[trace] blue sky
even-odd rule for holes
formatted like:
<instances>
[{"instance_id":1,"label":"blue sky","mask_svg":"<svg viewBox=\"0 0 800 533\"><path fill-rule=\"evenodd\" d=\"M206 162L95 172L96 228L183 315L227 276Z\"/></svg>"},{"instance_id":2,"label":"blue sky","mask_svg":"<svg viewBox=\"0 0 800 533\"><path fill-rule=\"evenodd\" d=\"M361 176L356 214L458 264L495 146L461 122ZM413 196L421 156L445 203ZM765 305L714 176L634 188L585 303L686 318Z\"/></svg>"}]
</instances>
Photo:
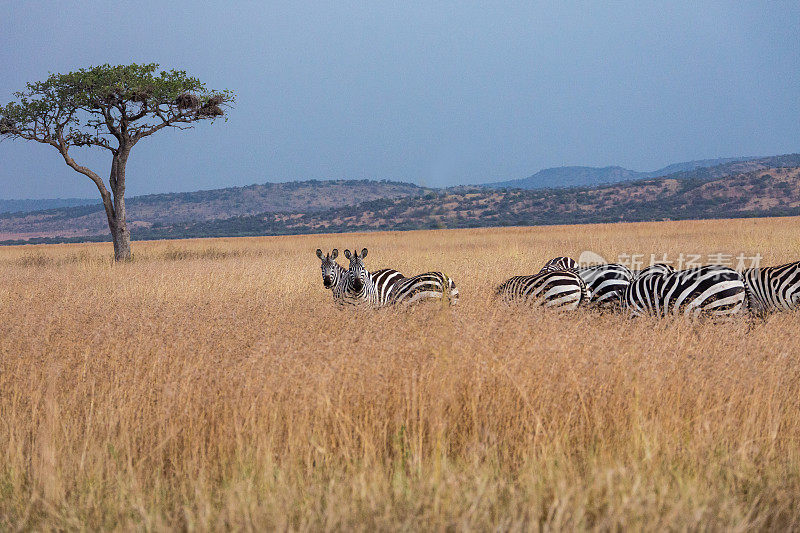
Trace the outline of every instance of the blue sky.
<instances>
[{"instance_id":1,"label":"blue sky","mask_svg":"<svg viewBox=\"0 0 800 533\"><path fill-rule=\"evenodd\" d=\"M547 166L619 164L637 170L651 170L673 162L714 157L800 152L800 3L796 2L585 2L521 3L418 2L230 2L83 2L67 3L6 2L0 28L0 102L9 102L25 82L99 63L157 62L168 68L182 68L216 88L231 88L239 100L227 123L203 124L191 131L160 134L144 140L133 150L128 170L128 195L316 178L391 179L440 186L521 178ZM0 198L91 197L97 193L89 180L66 167L54 149L33 143L0 142ZM106 155L81 151L80 159L105 176L110 166Z\"/></svg>"}]
</instances>

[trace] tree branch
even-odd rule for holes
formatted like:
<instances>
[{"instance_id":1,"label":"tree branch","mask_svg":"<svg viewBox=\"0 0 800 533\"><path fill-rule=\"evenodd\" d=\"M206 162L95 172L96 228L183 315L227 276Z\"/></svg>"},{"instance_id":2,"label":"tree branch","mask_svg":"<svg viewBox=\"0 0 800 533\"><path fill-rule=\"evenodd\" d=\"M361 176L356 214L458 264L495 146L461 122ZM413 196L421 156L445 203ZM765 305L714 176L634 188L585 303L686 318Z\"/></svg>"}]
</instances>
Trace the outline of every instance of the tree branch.
<instances>
[{"instance_id":1,"label":"tree branch","mask_svg":"<svg viewBox=\"0 0 800 533\"><path fill-rule=\"evenodd\" d=\"M116 224L116 219L111 196L104 183L101 177L90 169L77 163L69 154L70 145L63 136L63 128L59 128L56 132L57 140L52 140L49 144L57 149L67 164L76 171L88 177L94 182L100 193L108 219L110 225Z\"/></svg>"},{"instance_id":2,"label":"tree branch","mask_svg":"<svg viewBox=\"0 0 800 533\"><path fill-rule=\"evenodd\" d=\"M95 184L101 196L109 223L116 223L116 219L114 211L112 198L101 177L88 168L77 163L69 154L69 145L64 142L60 139L61 142L54 142L49 143L57 149L61 154L67 165L76 171L90 178Z\"/></svg>"},{"instance_id":3,"label":"tree branch","mask_svg":"<svg viewBox=\"0 0 800 533\"><path fill-rule=\"evenodd\" d=\"M146 128L138 130L136 134L132 138L132 142L135 143L141 139L169 126L177 127L176 123L189 123L196 120L192 115L179 111L178 113L171 116L165 116L161 110L156 109L153 113L162 120L162 123ZM180 128L184 130L188 128Z\"/></svg>"},{"instance_id":4,"label":"tree branch","mask_svg":"<svg viewBox=\"0 0 800 533\"><path fill-rule=\"evenodd\" d=\"M126 116L126 119L130 122L134 122L142 118L147 115L148 111L148 107L146 102L141 104L142 106L139 112L135 114L130 116Z\"/></svg>"},{"instance_id":5,"label":"tree branch","mask_svg":"<svg viewBox=\"0 0 800 533\"><path fill-rule=\"evenodd\" d=\"M115 126L113 117L111 114L111 106L104 106L98 102L98 106L105 120L105 123L110 133L120 142L122 142L122 136L120 130Z\"/></svg>"}]
</instances>

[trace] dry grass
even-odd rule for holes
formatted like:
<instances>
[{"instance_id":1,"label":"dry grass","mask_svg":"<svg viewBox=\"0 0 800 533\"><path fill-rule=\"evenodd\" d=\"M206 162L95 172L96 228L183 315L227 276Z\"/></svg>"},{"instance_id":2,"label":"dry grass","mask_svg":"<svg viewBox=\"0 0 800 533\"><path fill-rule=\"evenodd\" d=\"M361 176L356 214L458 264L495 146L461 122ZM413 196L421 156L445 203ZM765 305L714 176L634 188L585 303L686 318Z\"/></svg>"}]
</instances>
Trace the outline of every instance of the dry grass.
<instances>
[{"instance_id":1,"label":"dry grass","mask_svg":"<svg viewBox=\"0 0 800 533\"><path fill-rule=\"evenodd\" d=\"M612 257L621 252L762 252L768 265L800 258L800 221L796 219L753 220L136 243L134 263L113 266L109 244L0 248L0 492L0 529L400 529L771 529L800 528L800 346L797 341L797 314L778 315L756 324L637 320L585 312L558 314L500 307L490 300L491 287L513 274L533 273L549 257L590 249ZM406 311L348 312L335 308L322 286L316 248L370 247L368 266L393 266L410 273L439 268L454 277L461 291L460 306L451 310L434 305Z\"/></svg>"}]
</instances>

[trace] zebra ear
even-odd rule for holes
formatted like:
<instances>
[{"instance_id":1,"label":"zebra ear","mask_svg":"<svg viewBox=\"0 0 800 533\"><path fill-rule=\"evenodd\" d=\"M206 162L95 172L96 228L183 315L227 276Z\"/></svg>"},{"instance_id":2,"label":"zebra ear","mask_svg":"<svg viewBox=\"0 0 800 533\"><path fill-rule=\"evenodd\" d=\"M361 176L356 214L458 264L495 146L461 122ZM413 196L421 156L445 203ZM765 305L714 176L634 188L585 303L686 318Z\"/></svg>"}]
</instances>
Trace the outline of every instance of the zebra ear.
<instances>
[{"instance_id":1,"label":"zebra ear","mask_svg":"<svg viewBox=\"0 0 800 533\"><path fill-rule=\"evenodd\" d=\"M321 250L322 249L317 249L316 252L317 257L321 259L323 259L323 254Z\"/></svg>"},{"instance_id":2,"label":"zebra ear","mask_svg":"<svg viewBox=\"0 0 800 533\"><path fill-rule=\"evenodd\" d=\"M344 254L347 259L351 259L351 253L349 249L345 249Z\"/></svg>"},{"instance_id":3,"label":"zebra ear","mask_svg":"<svg viewBox=\"0 0 800 533\"><path fill-rule=\"evenodd\" d=\"M360 256L362 259L366 257L368 252L367 248L364 248L361 253L361 256Z\"/></svg>"},{"instance_id":4,"label":"zebra ear","mask_svg":"<svg viewBox=\"0 0 800 533\"><path fill-rule=\"evenodd\" d=\"M331 253L331 259L336 259L336 258L338 255L338 249L336 249L334 248Z\"/></svg>"}]
</instances>

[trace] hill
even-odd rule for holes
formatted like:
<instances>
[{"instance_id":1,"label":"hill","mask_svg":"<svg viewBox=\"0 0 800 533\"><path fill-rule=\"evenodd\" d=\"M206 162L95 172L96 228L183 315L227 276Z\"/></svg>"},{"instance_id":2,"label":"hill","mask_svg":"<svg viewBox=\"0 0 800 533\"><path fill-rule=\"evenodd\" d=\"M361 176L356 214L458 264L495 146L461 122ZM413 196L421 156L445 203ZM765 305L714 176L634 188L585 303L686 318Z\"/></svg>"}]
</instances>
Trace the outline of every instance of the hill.
<instances>
[{"instance_id":1,"label":"hill","mask_svg":"<svg viewBox=\"0 0 800 533\"><path fill-rule=\"evenodd\" d=\"M636 179L647 177L646 173L638 172L617 166L602 167L567 166L544 169L526 178L487 184L486 186L496 188L538 189L583 186L589 186Z\"/></svg>"},{"instance_id":2,"label":"hill","mask_svg":"<svg viewBox=\"0 0 800 533\"><path fill-rule=\"evenodd\" d=\"M538 191L469 189L447 190L393 200L383 199L363 203L355 208L339 208L315 213L277 213L217 220L194 224L152 228L138 233L138 238L169 238L215 236L271 235L338 232L564 224L578 224L607 222L700 219L800 215L800 166L764 169L708 180L693 178L670 177L649 179L594 188L542 190Z\"/></svg>"},{"instance_id":3,"label":"hill","mask_svg":"<svg viewBox=\"0 0 800 533\"><path fill-rule=\"evenodd\" d=\"M6 200L0 199L0 213L18 213L47 210L65 207L70 207L95 204L99 204L99 199L77 198L57 198L55 199L16 199Z\"/></svg>"},{"instance_id":4,"label":"hill","mask_svg":"<svg viewBox=\"0 0 800 533\"><path fill-rule=\"evenodd\" d=\"M312 212L338 207L356 205L365 201L386 198L392 199L405 196L422 194L428 190L410 183L364 180L338 180L326 181L313 180L300 182L273 183L194 192L150 195L130 198L127 203L129 225L135 233L146 227L188 223L275 212ZM0 214L0 240L59 237L79 237L95 235L107 232L107 225L102 204L52 209L40 212Z\"/></svg>"},{"instance_id":5,"label":"hill","mask_svg":"<svg viewBox=\"0 0 800 533\"><path fill-rule=\"evenodd\" d=\"M757 160L759 158L745 157L732 158L706 159L672 164L660 169L650 172L642 172L626 169L620 166L596 167L575 166L555 167L542 170L526 178L486 184L485 186L495 188L510 188L533 189L578 187L594 186L651 177L660 177L679 172L691 171L701 168L711 167L734 162Z\"/></svg>"},{"instance_id":6,"label":"hill","mask_svg":"<svg viewBox=\"0 0 800 533\"><path fill-rule=\"evenodd\" d=\"M720 170L708 169L591 188L533 190L469 188L461 187L396 198L370 200L356 206L339 207L323 211L266 213L184 224L156 224L138 228L133 237L139 239L272 235L391 230L598 223L606 222L728 218L800 215L800 155L785 158L792 166L771 167L715 177ZM108 240L105 235L73 240ZM39 239L35 242L51 242L53 239Z\"/></svg>"},{"instance_id":7,"label":"hill","mask_svg":"<svg viewBox=\"0 0 800 533\"><path fill-rule=\"evenodd\" d=\"M697 160L669 165L657 170L647 173L647 177L661 177L675 173L695 170L700 168L713 167L729 163L762 159L757 157L735 157L733 158L724 158Z\"/></svg>"},{"instance_id":8,"label":"hill","mask_svg":"<svg viewBox=\"0 0 800 533\"><path fill-rule=\"evenodd\" d=\"M715 166L674 173L665 177L641 179L594 187L528 190L460 186L442 190L426 189L407 183L365 181L317 181L262 185L188 193L148 196L131 199L129 208L133 239L150 239L217 236L272 235L303 233L579 223L705 218L765 216L800 214L800 153L752 160L735 161ZM54 242L108 239L104 216L97 206L83 206L33 213L0 215L0 242Z\"/></svg>"}]
</instances>

